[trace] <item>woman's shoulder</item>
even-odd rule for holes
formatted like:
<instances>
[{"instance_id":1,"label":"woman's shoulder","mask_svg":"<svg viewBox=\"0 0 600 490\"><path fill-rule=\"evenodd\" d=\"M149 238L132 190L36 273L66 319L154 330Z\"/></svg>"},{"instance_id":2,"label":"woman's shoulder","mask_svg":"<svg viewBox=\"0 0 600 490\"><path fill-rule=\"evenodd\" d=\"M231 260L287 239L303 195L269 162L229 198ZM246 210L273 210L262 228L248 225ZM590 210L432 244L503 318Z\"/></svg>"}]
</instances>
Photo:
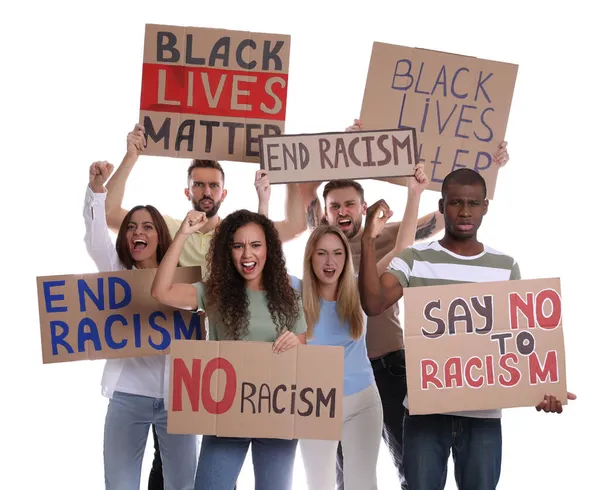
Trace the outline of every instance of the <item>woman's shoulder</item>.
<instances>
[{"instance_id":1,"label":"woman's shoulder","mask_svg":"<svg viewBox=\"0 0 600 490\"><path fill-rule=\"evenodd\" d=\"M302 280L299 278L295 276L290 274L289 276L292 287L294 289L299 292L301 292L302 288Z\"/></svg>"}]
</instances>

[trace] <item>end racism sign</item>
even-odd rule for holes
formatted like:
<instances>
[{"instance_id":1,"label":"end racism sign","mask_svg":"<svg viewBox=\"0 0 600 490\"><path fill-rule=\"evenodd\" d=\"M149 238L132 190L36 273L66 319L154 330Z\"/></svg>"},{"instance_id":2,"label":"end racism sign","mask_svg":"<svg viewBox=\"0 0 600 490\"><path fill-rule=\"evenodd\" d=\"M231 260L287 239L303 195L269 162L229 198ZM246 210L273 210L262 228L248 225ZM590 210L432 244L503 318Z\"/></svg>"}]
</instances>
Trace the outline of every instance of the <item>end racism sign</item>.
<instances>
[{"instance_id":1,"label":"end racism sign","mask_svg":"<svg viewBox=\"0 0 600 490\"><path fill-rule=\"evenodd\" d=\"M254 33L219 29L170 26L147 24L145 34L140 111L140 123L144 126L148 145L144 151L147 155L254 162L259 162L258 136L264 134L280 134L284 132L290 47L290 35Z\"/></svg>"},{"instance_id":2,"label":"end racism sign","mask_svg":"<svg viewBox=\"0 0 600 490\"><path fill-rule=\"evenodd\" d=\"M156 269L139 269L124 271L92 274L37 277L38 300L41 334L43 363L51 363L93 359L104 359L160 355L168 352L172 339L196 339L207 338L203 330L204 318L190 312L168 308L153 299L150 292ZM175 282L195 283L201 279L200 267L177 268Z\"/></svg>"},{"instance_id":3,"label":"end racism sign","mask_svg":"<svg viewBox=\"0 0 600 490\"><path fill-rule=\"evenodd\" d=\"M261 168L269 171L269 179L271 183L282 183L316 181L324 181L343 178L348 179L358 179L409 176L414 175L417 156L415 131L412 127L394 130L342 132L277 136L263 136L259 138Z\"/></svg>"},{"instance_id":4,"label":"end racism sign","mask_svg":"<svg viewBox=\"0 0 600 490\"><path fill-rule=\"evenodd\" d=\"M429 189L440 191L442 181L447 174L458 168L467 167L478 171L486 180L489 198L493 198L498 169L492 158L499 144L504 140L518 68L517 65L434 51L374 42L361 111L361 120L366 129L384 129L406 126L416 128L419 141L418 150L419 162L425 162L425 169L430 181Z\"/></svg>"},{"instance_id":5,"label":"end racism sign","mask_svg":"<svg viewBox=\"0 0 600 490\"><path fill-rule=\"evenodd\" d=\"M562 323L562 305L559 279L525 280L409 288L404 290L406 362L409 410L413 414L442 413L469 410L495 409L537 405L548 391L555 394L563 404L567 403L565 359Z\"/></svg>"},{"instance_id":6,"label":"end racism sign","mask_svg":"<svg viewBox=\"0 0 600 490\"><path fill-rule=\"evenodd\" d=\"M171 360L168 423L167 432L177 434L205 434L236 437L257 437L291 439L318 439L341 440L343 387L343 348L331 346L311 346L301 345L281 354L272 353L272 343L237 341L193 341L177 340L172 343L170 355Z\"/></svg>"}]
</instances>

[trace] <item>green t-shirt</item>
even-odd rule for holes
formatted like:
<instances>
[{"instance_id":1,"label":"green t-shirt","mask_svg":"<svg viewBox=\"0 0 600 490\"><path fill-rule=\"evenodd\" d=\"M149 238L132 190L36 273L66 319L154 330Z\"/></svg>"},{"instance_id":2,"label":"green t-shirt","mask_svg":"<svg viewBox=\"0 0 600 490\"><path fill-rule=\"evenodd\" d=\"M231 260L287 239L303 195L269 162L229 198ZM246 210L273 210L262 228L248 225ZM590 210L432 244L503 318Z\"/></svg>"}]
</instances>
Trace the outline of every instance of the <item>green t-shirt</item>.
<instances>
[{"instance_id":1,"label":"green t-shirt","mask_svg":"<svg viewBox=\"0 0 600 490\"><path fill-rule=\"evenodd\" d=\"M249 317L248 333L239 340L254 341L274 342L278 336L276 323L275 325L273 321L268 306L266 292L246 289L249 301ZM209 340L216 341L233 340L227 337L221 317L217 314L213 314L208 316L209 326ZM298 336L306 331L306 324L301 299L299 296L297 299L299 310L299 315L293 331ZM197 293L198 309L205 311L205 288L202 282L194 283Z\"/></svg>"}]
</instances>

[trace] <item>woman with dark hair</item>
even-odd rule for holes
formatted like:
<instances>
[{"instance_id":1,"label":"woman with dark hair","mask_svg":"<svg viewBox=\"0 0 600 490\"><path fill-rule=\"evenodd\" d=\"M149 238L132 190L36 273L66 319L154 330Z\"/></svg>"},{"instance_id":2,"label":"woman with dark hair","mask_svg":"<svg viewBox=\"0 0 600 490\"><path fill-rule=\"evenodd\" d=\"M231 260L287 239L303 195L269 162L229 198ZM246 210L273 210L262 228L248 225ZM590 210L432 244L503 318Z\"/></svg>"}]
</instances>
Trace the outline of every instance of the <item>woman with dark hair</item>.
<instances>
[{"instance_id":1,"label":"woman with dark hair","mask_svg":"<svg viewBox=\"0 0 600 490\"><path fill-rule=\"evenodd\" d=\"M152 295L159 301L175 308L206 311L209 321L209 340L228 340L272 342L274 352L283 352L305 341L306 324L299 295L293 290L287 270L280 240L272 221L262 215L245 210L239 210L223 219L213 237L207 257L208 277L205 283L187 284L174 284L173 279L179 256L187 237L203 226L206 218L203 212L192 211L188 213L158 269L152 288ZM202 439L202 443L194 489L232 490L251 445L256 488L263 490L288 490L292 488L292 476L297 440L219 437L206 435Z\"/></svg>"},{"instance_id":2,"label":"woman with dark hair","mask_svg":"<svg viewBox=\"0 0 600 490\"><path fill-rule=\"evenodd\" d=\"M160 444L164 469L164 490L188 490L192 488L196 464L196 436L168 434L165 402L168 396L165 355L154 356L116 359L107 359L102 379L102 394L110 398L105 422L104 437L104 461L106 490L114 490L140 488L141 465L149 430L152 424ZM106 190L104 186L114 167L106 162L95 162L90 168L84 208L84 216L86 228L85 241L88 253L96 264L100 272L133 269L157 268L172 242L165 222L160 213L152 206L136 206L128 212L120 227L115 246L111 240L106 222L105 208Z\"/></svg>"}]
</instances>

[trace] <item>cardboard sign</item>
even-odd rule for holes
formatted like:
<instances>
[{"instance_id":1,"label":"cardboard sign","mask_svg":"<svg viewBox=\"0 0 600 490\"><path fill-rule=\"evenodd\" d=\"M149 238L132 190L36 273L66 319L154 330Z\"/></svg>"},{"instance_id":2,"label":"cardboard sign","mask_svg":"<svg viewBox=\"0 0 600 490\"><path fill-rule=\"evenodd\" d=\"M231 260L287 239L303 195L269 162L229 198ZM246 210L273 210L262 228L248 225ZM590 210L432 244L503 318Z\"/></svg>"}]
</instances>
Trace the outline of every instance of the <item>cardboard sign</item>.
<instances>
[{"instance_id":1,"label":"cardboard sign","mask_svg":"<svg viewBox=\"0 0 600 490\"><path fill-rule=\"evenodd\" d=\"M140 123L144 126L148 145L144 152L149 155L252 162L259 162L258 137L262 134L280 134L284 132L290 47L290 35L265 34L217 29L170 26L146 24L140 110Z\"/></svg>"},{"instance_id":2,"label":"cardboard sign","mask_svg":"<svg viewBox=\"0 0 600 490\"><path fill-rule=\"evenodd\" d=\"M253 437L291 439L318 439L341 440L343 388L343 371L344 351L342 347L302 345L280 354L272 353L272 343L241 341L176 341L172 343L171 354L168 432L175 434L204 434L235 437Z\"/></svg>"},{"instance_id":3,"label":"cardboard sign","mask_svg":"<svg viewBox=\"0 0 600 490\"><path fill-rule=\"evenodd\" d=\"M498 168L493 162L493 155L504 138L518 69L517 65L434 51L374 42L361 112L361 119L365 129L382 129L406 126L416 128L419 141L418 150L419 162L425 162L425 168L431 183L429 189L440 191L443 178L453 170L463 167L475 169L485 178L488 189L488 197L493 199Z\"/></svg>"},{"instance_id":4,"label":"cardboard sign","mask_svg":"<svg viewBox=\"0 0 600 490\"><path fill-rule=\"evenodd\" d=\"M409 288L404 289L406 362L409 410L411 414L424 414L493 409L524 406L535 406L542 401L546 393L553 393L563 404L567 404L565 358L562 323L560 279L538 279Z\"/></svg>"},{"instance_id":5,"label":"cardboard sign","mask_svg":"<svg viewBox=\"0 0 600 490\"><path fill-rule=\"evenodd\" d=\"M342 132L260 137L260 145L261 168L269 171L269 179L271 183L282 183L316 181L326 181L336 179L356 179L409 176L414 175L417 155L415 130L411 128L393 130Z\"/></svg>"},{"instance_id":6,"label":"cardboard sign","mask_svg":"<svg viewBox=\"0 0 600 490\"><path fill-rule=\"evenodd\" d=\"M151 297L150 292L156 269L139 269L104 273L37 277L37 283L43 363L67 362L88 359L105 359L160 355L168 352L172 339L197 339L206 338L204 330L204 317L185 311L173 309L159 303ZM200 267L181 267L176 269L175 282L194 283L201 279Z\"/></svg>"}]
</instances>

